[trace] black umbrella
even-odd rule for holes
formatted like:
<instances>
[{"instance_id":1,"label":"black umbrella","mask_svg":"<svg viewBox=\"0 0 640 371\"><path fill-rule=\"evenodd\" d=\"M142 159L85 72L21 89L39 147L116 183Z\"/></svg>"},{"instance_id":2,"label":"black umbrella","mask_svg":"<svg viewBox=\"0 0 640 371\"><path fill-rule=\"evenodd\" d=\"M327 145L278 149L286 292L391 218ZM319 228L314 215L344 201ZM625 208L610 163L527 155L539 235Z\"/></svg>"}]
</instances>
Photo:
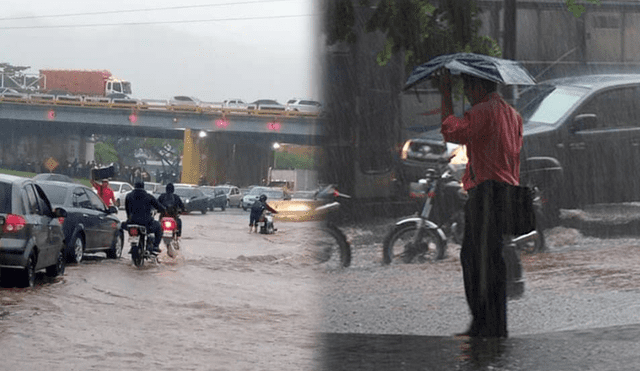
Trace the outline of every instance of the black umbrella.
<instances>
[{"instance_id":1,"label":"black umbrella","mask_svg":"<svg viewBox=\"0 0 640 371\"><path fill-rule=\"evenodd\" d=\"M438 56L423 64L414 68L405 85L404 90L408 89L420 82L431 77L434 72L444 67L448 69L453 75L463 73L486 79L507 85L536 85L534 78L529 73L519 62L480 54L468 53L456 53Z\"/></svg>"}]
</instances>

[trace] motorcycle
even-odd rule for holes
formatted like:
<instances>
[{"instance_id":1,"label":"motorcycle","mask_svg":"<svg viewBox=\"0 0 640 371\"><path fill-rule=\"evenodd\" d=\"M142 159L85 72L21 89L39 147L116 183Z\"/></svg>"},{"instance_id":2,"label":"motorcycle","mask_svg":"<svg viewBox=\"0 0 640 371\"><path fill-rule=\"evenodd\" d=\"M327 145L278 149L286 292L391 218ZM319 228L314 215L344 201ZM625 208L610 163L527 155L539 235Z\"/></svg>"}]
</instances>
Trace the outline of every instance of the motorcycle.
<instances>
[{"instance_id":1,"label":"motorcycle","mask_svg":"<svg viewBox=\"0 0 640 371\"><path fill-rule=\"evenodd\" d=\"M347 267L350 265L352 256L351 247L344 234L335 224L332 217L340 206L339 198L343 198L347 199L351 197L340 192L332 185L319 192L316 198L325 199L332 199L332 201L317 207L313 211L313 215L323 215L324 218L319 228L313 231L312 245L314 246L314 254L318 262L325 263L331 260L336 254L339 258L339 263L341 267Z\"/></svg>"},{"instance_id":2,"label":"motorcycle","mask_svg":"<svg viewBox=\"0 0 640 371\"><path fill-rule=\"evenodd\" d=\"M163 234L163 241L167 249L167 255L172 258L176 257L180 247L177 234L177 224L176 219L170 216L165 216L161 218L160 224L162 228Z\"/></svg>"},{"instance_id":3,"label":"motorcycle","mask_svg":"<svg viewBox=\"0 0 640 371\"><path fill-rule=\"evenodd\" d=\"M259 220L259 223L263 223L260 226L260 233L263 234L271 234L276 233L274 232L278 230L274 227L273 220L273 214L269 211L265 210Z\"/></svg>"},{"instance_id":4,"label":"motorcycle","mask_svg":"<svg viewBox=\"0 0 640 371\"><path fill-rule=\"evenodd\" d=\"M454 170L447 156L437 160L436 166L427 170L425 179L420 182L424 187L426 198L421 213L406 217L397 222L392 230L385 237L383 243L383 264L389 264L395 259L399 259L405 263L409 263L415 259L426 260L427 255L431 255L432 260L439 260L446 257L447 235L451 236L453 241L460 244L464 234L464 205L468 196L463 190L459 180L454 177Z\"/></svg>"},{"instance_id":5,"label":"motorcycle","mask_svg":"<svg viewBox=\"0 0 640 371\"><path fill-rule=\"evenodd\" d=\"M142 267L145 260L151 260L157 262L157 253L150 250L153 248L154 237L154 233L147 233L146 227L142 225L132 224L127 224L126 229L129 235L129 239L131 246L130 254L131 254L133 263L137 267Z\"/></svg>"},{"instance_id":6,"label":"motorcycle","mask_svg":"<svg viewBox=\"0 0 640 371\"><path fill-rule=\"evenodd\" d=\"M443 157L437 159L435 168L428 169L425 180L420 182L425 186L426 199L421 214L403 218L397 222L395 226L385 237L383 244L383 264L390 264L394 259L398 259L405 263L409 263L416 259L422 261L428 260L428 256L433 260L439 260L445 258L448 238L458 244L462 244L464 233L464 206L468 197L459 180L453 175L455 170L450 163L450 158ZM537 224L535 238L518 239L516 243L518 250L528 253L543 252L546 247L540 224ZM539 220L542 212L541 199L538 190L534 188L534 207Z\"/></svg>"}]
</instances>

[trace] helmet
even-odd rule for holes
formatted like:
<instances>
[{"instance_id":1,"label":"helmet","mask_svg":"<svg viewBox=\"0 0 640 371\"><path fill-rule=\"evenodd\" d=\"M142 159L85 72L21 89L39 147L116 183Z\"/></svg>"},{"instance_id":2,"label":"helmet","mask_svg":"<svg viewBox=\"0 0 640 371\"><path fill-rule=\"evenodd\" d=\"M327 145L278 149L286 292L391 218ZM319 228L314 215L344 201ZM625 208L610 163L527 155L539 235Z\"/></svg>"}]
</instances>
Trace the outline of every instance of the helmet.
<instances>
[{"instance_id":1,"label":"helmet","mask_svg":"<svg viewBox=\"0 0 640 371\"><path fill-rule=\"evenodd\" d=\"M263 194L261 195L260 195L259 199L261 202L265 202L267 200L267 196Z\"/></svg>"},{"instance_id":2,"label":"helmet","mask_svg":"<svg viewBox=\"0 0 640 371\"><path fill-rule=\"evenodd\" d=\"M140 180L139 180L134 183L134 188L139 189L144 189L144 182Z\"/></svg>"},{"instance_id":3,"label":"helmet","mask_svg":"<svg viewBox=\"0 0 640 371\"><path fill-rule=\"evenodd\" d=\"M175 189L173 183L168 183L165 188L166 189L166 193L174 193Z\"/></svg>"}]
</instances>

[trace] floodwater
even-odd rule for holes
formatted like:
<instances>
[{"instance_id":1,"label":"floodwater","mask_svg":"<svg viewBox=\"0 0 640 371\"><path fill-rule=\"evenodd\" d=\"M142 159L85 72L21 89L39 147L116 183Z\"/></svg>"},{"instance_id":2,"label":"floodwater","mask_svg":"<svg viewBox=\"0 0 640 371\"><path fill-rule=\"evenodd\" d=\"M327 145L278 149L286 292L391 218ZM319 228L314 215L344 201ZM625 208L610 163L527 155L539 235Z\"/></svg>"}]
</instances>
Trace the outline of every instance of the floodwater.
<instances>
[{"instance_id":1,"label":"floodwater","mask_svg":"<svg viewBox=\"0 0 640 371\"><path fill-rule=\"evenodd\" d=\"M120 260L107 260L103 254L95 254L79 265L68 264L64 277L51 280L39 274L35 289L0 288L0 350L2 370L32 369L65 370L298 370L311 369L317 342L315 338L316 314L314 267L301 252L299 241L303 240L307 223L275 223L279 233L269 236L248 233L248 213L237 208L228 210L183 216L183 237L179 256L174 260L161 253L161 264L147 263L140 269L132 264L125 238L125 250Z\"/></svg>"}]
</instances>

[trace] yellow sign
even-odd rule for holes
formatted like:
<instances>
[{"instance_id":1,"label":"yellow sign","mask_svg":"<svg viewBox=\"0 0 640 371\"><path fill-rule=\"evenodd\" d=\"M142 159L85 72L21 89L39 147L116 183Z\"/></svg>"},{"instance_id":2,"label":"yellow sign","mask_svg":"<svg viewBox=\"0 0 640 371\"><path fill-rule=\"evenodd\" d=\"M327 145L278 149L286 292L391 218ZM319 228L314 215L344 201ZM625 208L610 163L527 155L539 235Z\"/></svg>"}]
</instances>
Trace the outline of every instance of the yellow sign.
<instances>
[{"instance_id":1,"label":"yellow sign","mask_svg":"<svg viewBox=\"0 0 640 371\"><path fill-rule=\"evenodd\" d=\"M51 157L47 159L44 164L47 169L51 172L60 165L59 164L53 157Z\"/></svg>"}]
</instances>

